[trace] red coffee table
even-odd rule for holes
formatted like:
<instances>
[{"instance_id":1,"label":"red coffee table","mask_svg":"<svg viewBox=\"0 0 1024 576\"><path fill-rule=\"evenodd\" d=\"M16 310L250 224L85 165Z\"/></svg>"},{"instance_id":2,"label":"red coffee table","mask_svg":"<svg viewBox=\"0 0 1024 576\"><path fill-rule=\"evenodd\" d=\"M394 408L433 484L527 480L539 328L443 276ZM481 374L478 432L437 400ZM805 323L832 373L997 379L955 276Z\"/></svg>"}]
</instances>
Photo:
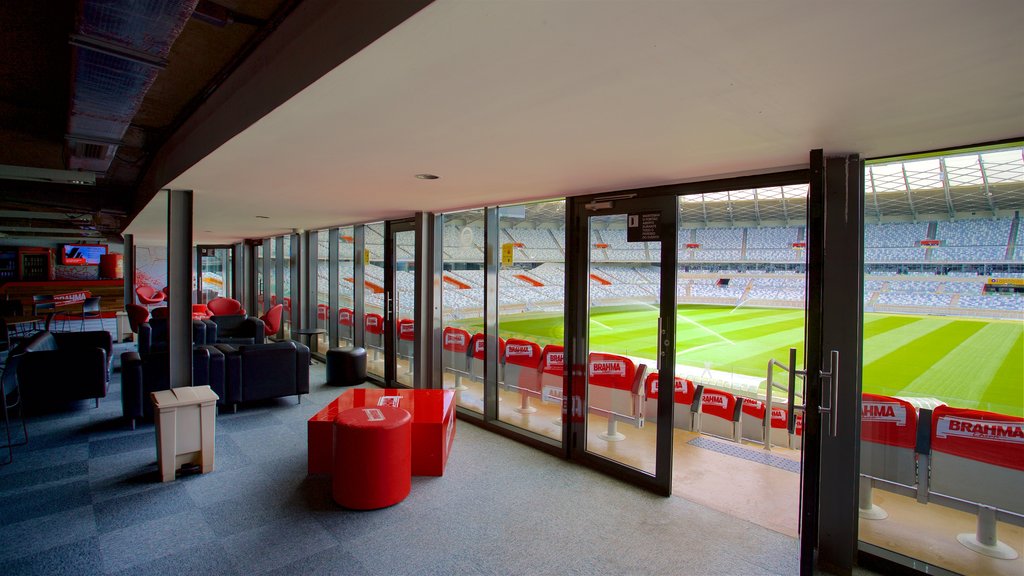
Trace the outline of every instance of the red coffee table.
<instances>
[{"instance_id":1,"label":"red coffee table","mask_svg":"<svg viewBox=\"0 0 1024 576\"><path fill-rule=\"evenodd\" d=\"M455 433L454 390L367 389L355 388L346 391L310 418L307 424L308 474L332 474L334 458L333 425L338 414L350 408L373 407L386 405L395 406L406 410L412 415L412 476L442 476Z\"/></svg>"}]
</instances>

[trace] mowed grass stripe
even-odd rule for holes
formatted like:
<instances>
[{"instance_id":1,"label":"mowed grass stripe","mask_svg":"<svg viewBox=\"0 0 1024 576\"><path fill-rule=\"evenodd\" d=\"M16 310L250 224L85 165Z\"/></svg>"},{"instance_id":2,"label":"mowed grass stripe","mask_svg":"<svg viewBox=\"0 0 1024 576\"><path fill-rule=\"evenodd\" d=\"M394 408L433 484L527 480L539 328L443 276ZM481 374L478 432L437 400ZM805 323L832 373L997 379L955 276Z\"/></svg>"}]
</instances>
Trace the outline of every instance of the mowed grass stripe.
<instances>
[{"instance_id":1,"label":"mowed grass stripe","mask_svg":"<svg viewBox=\"0 0 1024 576\"><path fill-rule=\"evenodd\" d=\"M888 315L877 313L869 313L864 315L864 338L866 339L917 321L921 317L902 315Z\"/></svg>"},{"instance_id":2,"label":"mowed grass stripe","mask_svg":"<svg viewBox=\"0 0 1024 576\"><path fill-rule=\"evenodd\" d=\"M956 348L933 364L905 387L902 393L917 396L935 396L945 399L948 403L964 407L975 407L982 403L981 392L994 378L1016 341L1013 326L1002 324L987 324L962 341ZM1006 413L1010 405L1000 406L996 411Z\"/></svg>"},{"instance_id":3,"label":"mowed grass stripe","mask_svg":"<svg viewBox=\"0 0 1024 576\"><path fill-rule=\"evenodd\" d=\"M788 357L788 347L790 343L802 342L804 329L800 326L786 330L778 330L762 336L749 339L735 345L700 349L676 359L680 362L701 367L706 362L711 360L713 369L724 369L747 375L765 377L767 367L767 360L780 350L787 350L785 357Z\"/></svg>"},{"instance_id":4,"label":"mowed grass stripe","mask_svg":"<svg viewBox=\"0 0 1024 576\"><path fill-rule=\"evenodd\" d=\"M930 318L914 318L911 322L884 332L865 338L863 348L863 364L867 366L887 355L911 343L916 340L953 323L955 321L949 318L934 317Z\"/></svg>"},{"instance_id":5,"label":"mowed grass stripe","mask_svg":"<svg viewBox=\"0 0 1024 576\"><path fill-rule=\"evenodd\" d=\"M949 323L900 347L894 349L874 362L864 365L863 376L863 391L889 395L896 395L903 391L907 385L920 375L923 367L932 365L957 348L962 341L983 327L984 323Z\"/></svg>"},{"instance_id":6,"label":"mowed grass stripe","mask_svg":"<svg viewBox=\"0 0 1024 576\"><path fill-rule=\"evenodd\" d=\"M1005 413L1017 416L1024 416L1024 326L1017 324L1017 335L1010 346L1010 351L992 379L991 383L984 391L981 396L983 405L994 406L1009 404L1009 409Z\"/></svg>"},{"instance_id":7,"label":"mowed grass stripe","mask_svg":"<svg viewBox=\"0 0 1024 576\"><path fill-rule=\"evenodd\" d=\"M746 332L762 326L771 326L796 321L803 322L803 313L794 313L794 311L784 311L778 314L766 315L758 315L751 318L732 316L706 317L698 319L685 316L691 320L732 339L728 334ZM677 319L677 327L683 327L684 321Z\"/></svg>"}]
</instances>

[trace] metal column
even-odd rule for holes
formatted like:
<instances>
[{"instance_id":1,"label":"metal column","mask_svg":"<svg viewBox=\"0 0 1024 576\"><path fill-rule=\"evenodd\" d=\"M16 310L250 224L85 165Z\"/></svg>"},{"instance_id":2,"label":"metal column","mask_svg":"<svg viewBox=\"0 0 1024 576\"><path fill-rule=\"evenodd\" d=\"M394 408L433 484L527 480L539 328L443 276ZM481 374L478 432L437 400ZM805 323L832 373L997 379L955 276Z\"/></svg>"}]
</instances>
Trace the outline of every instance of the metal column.
<instances>
[{"instance_id":1,"label":"metal column","mask_svg":"<svg viewBox=\"0 0 1024 576\"><path fill-rule=\"evenodd\" d=\"M170 190L168 196L167 247L168 257L169 317L168 323L169 333L169 380L171 388L192 386L192 326L191 303L192 247L192 223L193 194L192 190Z\"/></svg>"},{"instance_id":2,"label":"metal column","mask_svg":"<svg viewBox=\"0 0 1024 576\"><path fill-rule=\"evenodd\" d=\"M339 228L331 228L328 232L328 311L327 319L328 341L328 348L337 347L339 343L338 326L338 320L337 316L340 305L339 296L339 258L340 254L339 245Z\"/></svg>"},{"instance_id":3,"label":"metal column","mask_svg":"<svg viewBox=\"0 0 1024 576\"><path fill-rule=\"evenodd\" d=\"M123 269L123 305L135 304L135 252L134 239L132 234L124 234L123 257L122 267Z\"/></svg>"},{"instance_id":4,"label":"metal column","mask_svg":"<svg viewBox=\"0 0 1024 576\"><path fill-rule=\"evenodd\" d=\"M442 388L442 380L434 374L439 371L441 359L440 312L440 284L442 276L438 266L440 246L435 239L435 217L432 213L419 212L414 216L415 224L415 299L414 324L415 330L413 387L419 389Z\"/></svg>"}]
</instances>

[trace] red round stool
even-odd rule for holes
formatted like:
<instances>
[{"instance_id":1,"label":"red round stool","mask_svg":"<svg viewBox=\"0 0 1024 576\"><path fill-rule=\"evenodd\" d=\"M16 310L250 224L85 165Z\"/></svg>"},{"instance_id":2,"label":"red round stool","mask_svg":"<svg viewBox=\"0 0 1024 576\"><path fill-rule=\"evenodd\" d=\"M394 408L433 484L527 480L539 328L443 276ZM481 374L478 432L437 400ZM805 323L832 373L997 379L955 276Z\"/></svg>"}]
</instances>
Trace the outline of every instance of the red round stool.
<instances>
[{"instance_id":1,"label":"red round stool","mask_svg":"<svg viewBox=\"0 0 1024 576\"><path fill-rule=\"evenodd\" d=\"M389 406L352 408L340 413L334 421L334 464L332 484L332 494L336 503L347 508L362 510L382 508L399 503L409 494L411 486L411 415L406 410Z\"/></svg>"}]
</instances>

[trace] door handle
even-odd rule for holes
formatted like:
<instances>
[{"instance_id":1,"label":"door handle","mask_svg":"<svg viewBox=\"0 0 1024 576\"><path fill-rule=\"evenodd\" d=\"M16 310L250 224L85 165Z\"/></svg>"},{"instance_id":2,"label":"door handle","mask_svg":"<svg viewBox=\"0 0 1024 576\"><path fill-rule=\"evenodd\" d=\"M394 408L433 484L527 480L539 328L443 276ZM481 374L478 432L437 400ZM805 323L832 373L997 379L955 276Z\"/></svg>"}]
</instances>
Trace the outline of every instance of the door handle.
<instances>
[{"instance_id":1,"label":"door handle","mask_svg":"<svg viewBox=\"0 0 1024 576\"><path fill-rule=\"evenodd\" d=\"M662 363L663 349L663 345L662 343L663 339L662 334L663 336L663 322L661 317L659 315L657 326L657 354L656 369L660 374Z\"/></svg>"},{"instance_id":2,"label":"door handle","mask_svg":"<svg viewBox=\"0 0 1024 576\"><path fill-rule=\"evenodd\" d=\"M828 369L819 371L820 377L824 380L828 380L829 398L829 402L828 406L820 405L818 409L820 414L827 414L829 417L829 436L835 438L838 434L838 395L839 373L839 351L835 350L830 350L830 365Z\"/></svg>"}]
</instances>

